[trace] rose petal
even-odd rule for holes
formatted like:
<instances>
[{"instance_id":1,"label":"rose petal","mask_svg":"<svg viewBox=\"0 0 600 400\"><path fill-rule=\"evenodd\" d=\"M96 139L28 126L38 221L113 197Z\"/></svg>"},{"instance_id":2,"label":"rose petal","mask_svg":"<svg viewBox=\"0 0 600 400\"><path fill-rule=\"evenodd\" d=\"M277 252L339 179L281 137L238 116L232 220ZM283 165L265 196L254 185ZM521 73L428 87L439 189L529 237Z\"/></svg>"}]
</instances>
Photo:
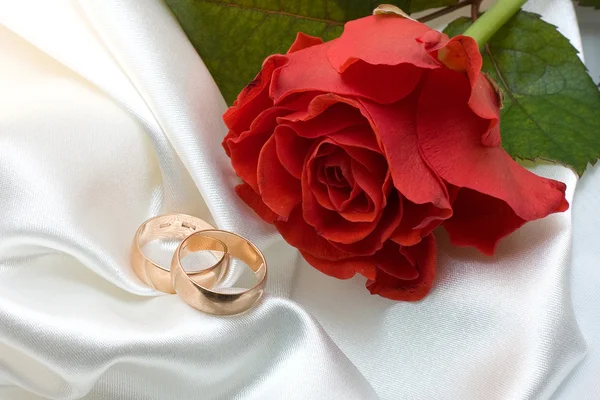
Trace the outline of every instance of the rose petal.
<instances>
[{"instance_id":1,"label":"rose petal","mask_svg":"<svg viewBox=\"0 0 600 400\"><path fill-rule=\"evenodd\" d=\"M447 41L440 42L437 46L429 51L437 51L437 59L441 62L449 69L460 72L466 72L470 80L475 81L480 72L482 65L482 58L477 44L475 40L468 36L458 35Z\"/></svg>"},{"instance_id":2,"label":"rose petal","mask_svg":"<svg viewBox=\"0 0 600 400\"><path fill-rule=\"evenodd\" d=\"M327 209L339 212L343 216L349 221L356 222L370 222L375 218L374 205L372 200L366 196L362 188L356 182L353 176L349 176L350 182L344 177L339 167L324 167L320 162L316 167L316 178L317 182L309 176L308 182L318 202ZM333 181L325 169L335 168L336 173L344 183L338 180ZM329 196L324 201L320 197L325 197L325 192ZM346 217L347 212L351 217ZM365 213L373 213L366 216Z\"/></svg>"},{"instance_id":3,"label":"rose petal","mask_svg":"<svg viewBox=\"0 0 600 400\"><path fill-rule=\"evenodd\" d=\"M383 67L374 74L369 66L358 66L349 72L347 76L341 74L331 65L327 55L329 49L336 40L310 47L295 53L287 55L287 63L274 71L270 91L270 96L276 104L297 93L308 92L335 93L334 94L356 98L365 98L384 103L394 102L412 92L419 81L421 76L421 71L413 66L391 67ZM430 64L439 66L416 41L414 43L428 59ZM369 72L369 76L362 75Z\"/></svg>"},{"instance_id":4,"label":"rose petal","mask_svg":"<svg viewBox=\"0 0 600 400\"><path fill-rule=\"evenodd\" d=\"M502 200L464 188L459 191L457 198L453 204L454 214L450 219L444 222L444 226L448 233L453 244L459 246L473 246L489 256L493 254L500 239L511 233L527 222L515 214L512 208Z\"/></svg>"},{"instance_id":5,"label":"rose petal","mask_svg":"<svg viewBox=\"0 0 600 400\"><path fill-rule=\"evenodd\" d=\"M325 157L338 149L334 146L332 146L328 143L317 142L313 144L309 152L301 180L303 187L310 187L316 199L321 206L329 210L336 210L335 206L331 201L328 190L328 188L325 183L321 182L325 180L322 176L324 173L323 161Z\"/></svg>"},{"instance_id":6,"label":"rose petal","mask_svg":"<svg viewBox=\"0 0 600 400\"><path fill-rule=\"evenodd\" d=\"M337 212L348 221L353 222L372 222L378 215L381 204L381 194L378 201L377 208L374 202L355 181L352 188L339 189L330 185L327 186L329 197Z\"/></svg>"},{"instance_id":7,"label":"rose petal","mask_svg":"<svg viewBox=\"0 0 600 400\"><path fill-rule=\"evenodd\" d=\"M338 166L327 165L327 163L323 163L323 167L317 172L318 180L329 188L340 189L345 189L347 192L350 188L350 182L354 181L353 175L349 175L350 181L344 176L344 173L340 167Z\"/></svg>"},{"instance_id":8,"label":"rose petal","mask_svg":"<svg viewBox=\"0 0 600 400\"><path fill-rule=\"evenodd\" d=\"M416 129L416 99L414 95L402 101L391 105L385 106L366 101L361 101L362 106L370 117L371 125L382 145L388 162L394 185L407 199L417 204L423 204L430 203L441 210L440 214L448 218L451 214L451 209L444 186L438 176L433 172L422 158L420 154Z\"/></svg>"},{"instance_id":9,"label":"rose petal","mask_svg":"<svg viewBox=\"0 0 600 400\"><path fill-rule=\"evenodd\" d=\"M251 82L241 91L233 105L223 114L223 120L230 131L225 139L238 136L249 129L252 122L258 115L266 109L273 106L273 102L269 95L270 88L274 71L288 62L287 56L279 55L274 55L267 58L263 63L262 69L252 82ZM322 43L322 39L303 34L298 32L296 39L288 51L288 54L294 53L312 46L317 45ZM223 144L228 155L229 150L226 139Z\"/></svg>"},{"instance_id":10,"label":"rose petal","mask_svg":"<svg viewBox=\"0 0 600 400\"><path fill-rule=\"evenodd\" d=\"M276 142L277 155L285 169L293 176L298 179L301 179L302 173L307 155L310 149L312 143L310 140L300 137L296 133L290 126L280 125L275 128L274 134Z\"/></svg>"},{"instance_id":11,"label":"rose petal","mask_svg":"<svg viewBox=\"0 0 600 400\"><path fill-rule=\"evenodd\" d=\"M357 60L345 69L342 74L342 80L350 87L362 94L363 97L382 104L388 104L396 102L411 94L420 82L423 70L416 66L411 64L387 65L371 65L361 60Z\"/></svg>"},{"instance_id":12,"label":"rose petal","mask_svg":"<svg viewBox=\"0 0 600 400\"><path fill-rule=\"evenodd\" d=\"M254 191L250 185L243 183L235 187L235 190L238 196L251 208L266 222L272 224L276 220L277 216L269 207L265 205L261 198L259 194Z\"/></svg>"},{"instance_id":13,"label":"rose petal","mask_svg":"<svg viewBox=\"0 0 600 400\"><path fill-rule=\"evenodd\" d=\"M278 102L278 106L284 107L291 110L304 112L308 109L310 104L315 97L323 94L317 91L313 91L311 92L299 92L285 97L285 98Z\"/></svg>"},{"instance_id":14,"label":"rose petal","mask_svg":"<svg viewBox=\"0 0 600 400\"><path fill-rule=\"evenodd\" d=\"M401 247L392 241L388 240L384 245L382 249L373 256L377 261L377 265L378 269L393 277L404 281L417 279L419 276L419 272L410 261L401 253Z\"/></svg>"},{"instance_id":15,"label":"rose petal","mask_svg":"<svg viewBox=\"0 0 600 400\"><path fill-rule=\"evenodd\" d=\"M375 267L373 264L366 262L358 261L354 259L350 259L333 261L321 259L304 252L301 253L304 259L312 266L318 270L330 276L340 279L348 279L353 277L357 270L365 271L363 273L374 275Z\"/></svg>"},{"instance_id":16,"label":"rose petal","mask_svg":"<svg viewBox=\"0 0 600 400\"><path fill-rule=\"evenodd\" d=\"M259 156L262 149L267 140L272 136L276 123L277 117L288 111L278 107L266 109L252 123L250 129L239 136L230 138L225 140L231 159L232 165L238 175L257 192L259 191L257 177L257 171Z\"/></svg>"},{"instance_id":17,"label":"rose petal","mask_svg":"<svg viewBox=\"0 0 600 400\"><path fill-rule=\"evenodd\" d=\"M399 246L388 240L381 249L372 256L362 257L354 257L343 260L331 261L319 259L308 254L302 253L303 256L308 263L325 274L341 279L347 279L353 277L356 271L370 280L376 280L378 268L396 279L407 280L413 280L419 278L419 273L415 267L409 262L401 252Z\"/></svg>"},{"instance_id":18,"label":"rose petal","mask_svg":"<svg viewBox=\"0 0 600 400\"><path fill-rule=\"evenodd\" d=\"M469 100L469 105L472 111L480 117L488 120L489 124L487 129L482 135L481 140L483 145L490 146L499 146L501 142L500 125L500 96L485 74L480 74L472 84L472 91Z\"/></svg>"},{"instance_id":19,"label":"rose petal","mask_svg":"<svg viewBox=\"0 0 600 400\"><path fill-rule=\"evenodd\" d=\"M419 155L415 122L416 96L412 96L400 102L389 106L385 106L366 101L357 101L330 94L315 97L308 112L302 116L297 113L283 117L279 120L299 120L303 118L307 121L294 127L302 135L309 135L316 132L320 135L331 134L331 137L339 141L343 141L343 133L347 133L346 128L350 130L364 123L364 118L368 121L383 145L396 188L411 201L421 204L429 202L441 210L439 214L444 218L451 216L451 211L444 186ZM352 107L337 111L335 120L341 119L340 123L336 124L333 119L329 119L329 107ZM344 122L354 127L350 128L344 127ZM303 125L310 121L313 125ZM338 133L332 134L337 127ZM315 118L322 115L322 119Z\"/></svg>"},{"instance_id":20,"label":"rose petal","mask_svg":"<svg viewBox=\"0 0 600 400\"><path fill-rule=\"evenodd\" d=\"M357 124L338 131L329 135L329 138L333 140L334 142L348 150L350 147L354 148L370 150L375 153L381 154L382 152L377 142L377 139L370 126L365 119L365 124Z\"/></svg>"},{"instance_id":21,"label":"rose petal","mask_svg":"<svg viewBox=\"0 0 600 400\"><path fill-rule=\"evenodd\" d=\"M404 211L402 220L400 225L392 235L391 240L403 246L412 246L420 242L422 238L428 235L447 218L446 210L437 208L430 203L424 204L415 204L404 199L403 206Z\"/></svg>"},{"instance_id":22,"label":"rose petal","mask_svg":"<svg viewBox=\"0 0 600 400\"><path fill-rule=\"evenodd\" d=\"M360 209L353 196L337 208L341 215L349 221L360 222L372 221L385 198L389 192L391 184L387 162L380 150L373 133L369 127L356 126L334 134L329 137L347 152L352 159L353 174L361 190L368 194L366 208Z\"/></svg>"},{"instance_id":23,"label":"rose petal","mask_svg":"<svg viewBox=\"0 0 600 400\"><path fill-rule=\"evenodd\" d=\"M360 256L367 256L372 255L383 247L383 245L390 237L399 225L403 214L402 207L397 191L392 191L389 195L385 204L382 215L376 219L377 223L373 232L364 239L351 244L345 244L332 241L332 245L348 253Z\"/></svg>"},{"instance_id":24,"label":"rose petal","mask_svg":"<svg viewBox=\"0 0 600 400\"><path fill-rule=\"evenodd\" d=\"M415 260L415 266L419 273L418 278L410 280L399 279L393 276L381 269L377 270L376 279L368 281L366 285L371 294L377 294L383 297L395 300L410 301L418 301L425 297L429 292L433 283L435 275L436 256L435 239L433 235L429 235L423 239L424 240L415 246L401 248L401 253L405 255L406 260Z\"/></svg>"},{"instance_id":25,"label":"rose petal","mask_svg":"<svg viewBox=\"0 0 600 400\"><path fill-rule=\"evenodd\" d=\"M304 49L313 46L318 45L323 43L323 40L319 37L310 36L300 32L298 32L294 42L287 52L287 54L293 53Z\"/></svg>"},{"instance_id":26,"label":"rose petal","mask_svg":"<svg viewBox=\"0 0 600 400\"><path fill-rule=\"evenodd\" d=\"M352 189L341 189L328 185L327 188L328 193L331 203L335 206L335 211L342 212L350 206L348 205L360 195L362 194L361 199L366 200L364 193L360 187L356 183ZM362 218L354 222L364 222L373 221L371 220L364 221Z\"/></svg>"},{"instance_id":27,"label":"rose petal","mask_svg":"<svg viewBox=\"0 0 600 400\"><path fill-rule=\"evenodd\" d=\"M279 123L292 127L297 134L303 137L310 138L316 138L329 135L353 126L364 124L366 121L360 112L353 104L358 104L353 100L329 94L316 96L311 102L307 111L301 111L289 114L280 118Z\"/></svg>"},{"instance_id":28,"label":"rose petal","mask_svg":"<svg viewBox=\"0 0 600 400\"><path fill-rule=\"evenodd\" d=\"M353 185L355 179L351 169L351 160L348 154L339 147L334 144L331 140L325 139L319 143L316 149L316 156L320 158L321 162L323 168L332 168L339 169L343 178L351 185ZM323 155L319 150L324 148L330 148L334 150L330 153Z\"/></svg>"},{"instance_id":29,"label":"rose petal","mask_svg":"<svg viewBox=\"0 0 600 400\"><path fill-rule=\"evenodd\" d=\"M346 23L341 37L333 42L328 52L328 58L335 70L342 73L351 65L360 60L372 65L382 65L393 66L406 63L424 69L438 68L441 64L430 57L426 50L417 40L432 29L423 24L412 20L386 15L377 15L359 19Z\"/></svg>"},{"instance_id":30,"label":"rose petal","mask_svg":"<svg viewBox=\"0 0 600 400\"><path fill-rule=\"evenodd\" d=\"M389 168L387 162L382 153L373 151L358 147L346 145L340 145L349 155L352 159L358 163L370 173L372 177L376 179L381 185L389 173ZM335 141L335 139L331 136L331 140Z\"/></svg>"},{"instance_id":31,"label":"rose petal","mask_svg":"<svg viewBox=\"0 0 600 400\"><path fill-rule=\"evenodd\" d=\"M382 189L385 177L376 177L357 161L351 159L341 148L334 145L332 139L325 139L315 145L308 160L302 180L303 215L306 222L315 227L318 233L328 240L342 244L350 244L364 239L375 230L377 221L381 218L380 209L386 205L383 197L390 191L383 193ZM331 196L330 190L326 199L323 184L319 182L319 169L327 167L340 167L342 173L351 187L356 182L370 198L374 207L359 218L355 214L350 218L346 218L346 210L339 210ZM370 252L373 246L381 245L370 240L368 246ZM321 162L319 156L323 154L323 149L327 149ZM326 180L322 176L321 181Z\"/></svg>"},{"instance_id":32,"label":"rose petal","mask_svg":"<svg viewBox=\"0 0 600 400\"><path fill-rule=\"evenodd\" d=\"M428 31L424 34L415 40L423 45L424 49L431 55L435 57L432 58L437 61L438 59L437 54L437 50L445 45L449 40L448 35L433 29Z\"/></svg>"},{"instance_id":33,"label":"rose petal","mask_svg":"<svg viewBox=\"0 0 600 400\"><path fill-rule=\"evenodd\" d=\"M334 210L339 211L343 209L343 205L348 202L362 192L362 189L357 185L352 176L350 182L344 176L341 168L337 166L325 166L322 162L314 168L318 168L316 172L317 180L327 192L330 202L334 206Z\"/></svg>"},{"instance_id":34,"label":"rose petal","mask_svg":"<svg viewBox=\"0 0 600 400\"><path fill-rule=\"evenodd\" d=\"M378 210L385 206L387 202L387 197L392 187L389 171L379 170L374 170L373 167L362 170L364 164L360 165L353 160L354 167L357 171L355 178L358 191L351 194L357 194L351 197L338 208L339 214L349 221L356 222L366 222L373 221L378 214Z\"/></svg>"},{"instance_id":35,"label":"rose petal","mask_svg":"<svg viewBox=\"0 0 600 400\"><path fill-rule=\"evenodd\" d=\"M311 188L303 184L302 193L302 201L303 215L306 222L315 228L318 234L329 241L336 243L331 243L337 246L337 243L347 244L353 244L365 238L374 231L381 217L381 213L372 222L351 222L342 217L338 212L329 210L321 206L315 197ZM351 252L354 246L349 246L345 251Z\"/></svg>"},{"instance_id":36,"label":"rose petal","mask_svg":"<svg viewBox=\"0 0 600 400\"><path fill-rule=\"evenodd\" d=\"M266 109L273 106L273 102L269 96L269 90L273 73L278 68L287 62L286 57L281 55L272 55L264 61L262 69L252 82L247 85L238 96L237 100L234 103L223 115L223 119L225 123L230 130L230 133L226 139L237 136L249 129L251 124L258 115ZM229 151L226 144L224 143L225 150Z\"/></svg>"},{"instance_id":37,"label":"rose petal","mask_svg":"<svg viewBox=\"0 0 600 400\"><path fill-rule=\"evenodd\" d=\"M288 173L286 169L282 166L277 155L275 137L271 136L263 147L259 158L257 171L259 192L265 204L276 213L286 219L294 207L301 202L302 198L301 186L300 181Z\"/></svg>"},{"instance_id":38,"label":"rose petal","mask_svg":"<svg viewBox=\"0 0 600 400\"><path fill-rule=\"evenodd\" d=\"M372 201L376 209L380 209L384 202L384 198L389 192L383 193L383 183L384 183L387 171L381 171L381 175L376 175L374 174L357 161L353 159L351 162L352 173L356 182L360 187Z\"/></svg>"},{"instance_id":39,"label":"rose petal","mask_svg":"<svg viewBox=\"0 0 600 400\"><path fill-rule=\"evenodd\" d=\"M338 249L331 245L329 241L318 235L314 228L305 222L302 216L302 206L297 206L290 214L287 221L277 220L274 223L277 229L287 243L303 252L323 260L328 260L332 261L346 259L352 256L351 254Z\"/></svg>"},{"instance_id":40,"label":"rose petal","mask_svg":"<svg viewBox=\"0 0 600 400\"><path fill-rule=\"evenodd\" d=\"M516 163L501 147L490 147L483 144L481 140L482 133L487 131L490 122L474 114L468 104L470 93L470 87L468 79L464 74L446 69L432 70L423 86L419 102L417 130L422 153L434 170L447 182L460 188L468 188L506 202L516 215L527 221L542 218L551 213L560 211L566 203L564 193L566 188L563 183L537 176Z\"/></svg>"},{"instance_id":41,"label":"rose petal","mask_svg":"<svg viewBox=\"0 0 600 400\"><path fill-rule=\"evenodd\" d=\"M489 121L488 129L482 134L482 143L487 146L498 146L501 141L499 119L500 121L500 102L499 95L496 90L485 75L481 73L482 63L482 58L476 41L471 37L459 35L451 39L440 47L437 52L439 59L449 68L455 71L465 72L469 78L471 89L471 95L468 103L473 112L482 118Z\"/></svg>"},{"instance_id":42,"label":"rose petal","mask_svg":"<svg viewBox=\"0 0 600 400\"><path fill-rule=\"evenodd\" d=\"M233 105L227 110L223 116L223 120L230 131L226 139L237 136L249 129L252 122L261 112L273 105L269 92L272 80L273 72L283 65L287 63L287 57L282 55L274 55L267 58L263 63L262 69L252 82L251 82L241 91ZM299 32L294 42L288 51L288 54L295 53L299 51L322 43L322 39L303 34ZM229 153L229 148L224 140L223 145L228 155Z\"/></svg>"},{"instance_id":43,"label":"rose petal","mask_svg":"<svg viewBox=\"0 0 600 400\"><path fill-rule=\"evenodd\" d=\"M351 194L348 199L343 202L338 209L340 215L350 222L372 222L377 216L377 212L373 200L366 195L357 184L356 187Z\"/></svg>"}]
</instances>

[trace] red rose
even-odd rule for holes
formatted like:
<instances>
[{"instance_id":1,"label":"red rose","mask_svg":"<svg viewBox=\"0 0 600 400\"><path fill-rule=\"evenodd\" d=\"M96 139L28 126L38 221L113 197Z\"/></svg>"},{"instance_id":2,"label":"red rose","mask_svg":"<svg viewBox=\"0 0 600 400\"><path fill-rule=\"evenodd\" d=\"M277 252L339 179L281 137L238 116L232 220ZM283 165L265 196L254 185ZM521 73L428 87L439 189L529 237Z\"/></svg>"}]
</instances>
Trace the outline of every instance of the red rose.
<instances>
[{"instance_id":1,"label":"red rose","mask_svg":"<svg viewBox=\"0 0 600 400\"><path fill-rule=\"evenodd\" d=\"M336 278L351 278L357 271L368 278L367 287L371 293L398 300L418 300L428 294L435 273L435 241L432 231L440 225L444 226L454 244L474 246L491 255L500 239L527 222L567 209L564 183L538 177L515 163L500 145L499 96L481 70L482 60L474 39L460 35L452 39L417 22L395 16L376 15L347 23L342 37L324 44L320 39L300 34L286 55L274 55L265 60L261 73L246 87L223 117L230 131L222 143L243 183L235 189L241 198L265 220L274 224L287 242L298 248L310 265Z\"/></svg>"}]
</instances>

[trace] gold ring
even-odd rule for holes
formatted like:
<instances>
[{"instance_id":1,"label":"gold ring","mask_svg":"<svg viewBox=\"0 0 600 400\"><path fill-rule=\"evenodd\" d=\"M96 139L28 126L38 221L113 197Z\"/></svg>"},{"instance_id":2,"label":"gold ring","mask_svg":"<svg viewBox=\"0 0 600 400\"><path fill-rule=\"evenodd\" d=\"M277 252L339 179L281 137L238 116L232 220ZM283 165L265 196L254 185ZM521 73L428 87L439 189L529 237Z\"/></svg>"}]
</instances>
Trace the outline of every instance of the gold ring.
<instances>
[{"instance_id":1,"label":"gold ring","mask_svg":"<svg viewBox=\"0 0 600 400\"><path fill-rule=\"evenodd\" d=\"M267 277L267 263L261 251L250 241L240 236L230 232L214 229L193 232L181 242L174 254L171 266L171 272L173 287L186 303L199 310L207 313L221 315L233 315L246 311L262 297ZM203 250L211 250L215 239L223 242L227 246L230 257L234 257L246 263L256 275L258 282L254 287L239 293L221 293L213 291L209 287L191 279L188 273L182 268L181 259L191 253Z\"/></svg>"},{"instance_id":2,"label":"gold ring","mask_svg":"<svg viewBox=\"0 0 600 400\"><path fill-rule=\"evenodd\" d=\"M161 239L182 240L198 230L215 229L212 225L199 218L183 214L168 214L151 218L143 223L138 229L134 237L131 248L131 264L137 276L145 283L153 288L166 293L175 293L173 287L169 269L157 264L145 256L142 250L143 246L154 240ZM220 246L216 241L213 245L214 250L223 253L217 262L209 268L189 273L191 275L198 275L202 281L206 285L213 281L215 275L222 276L228 268L229 262L227 245L220 240Z\"/></svg>"}]
</instances>

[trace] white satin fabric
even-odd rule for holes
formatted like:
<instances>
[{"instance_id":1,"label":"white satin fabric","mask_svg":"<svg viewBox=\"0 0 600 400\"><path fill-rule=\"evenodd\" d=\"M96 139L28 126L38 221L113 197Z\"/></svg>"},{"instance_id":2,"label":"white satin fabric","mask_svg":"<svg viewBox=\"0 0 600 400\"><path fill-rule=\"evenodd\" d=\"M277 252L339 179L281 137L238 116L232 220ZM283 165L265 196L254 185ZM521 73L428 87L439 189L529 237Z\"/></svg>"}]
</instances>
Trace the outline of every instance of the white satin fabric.
<instances>
[{"instance_id":1,"label":"white satin fabric","mask_svg":"<svg viewBox=\"0 0 600 400\"><path fill-rule=\"evenodd\" d=\"M158 0L133 1L105 0L0 0L0 299L0 399L341 399L549 399L562 382L560 398L571 399L575 389L594 397L593 377L599 373L598 363L564 381L584 356L586 345L575 320L569 285L570 270L598 300L600 275L589 273L599 254L591 244L599 232L597 207L600 177L594 168L577 187L577 177L565 167L537 165L535 172L566 182L576 221L572 227L572 211L529 224L505 240L494 258L450 246L444 233L439 232L439 273L432 294L420 303L397 303L369 295L361 278L341 282L321 274L304 263L295 251L236 198L233 188L237 180L219 143L226 132L220 116L226 107L216 85L166 6ZM154 292L139 281L129 266L129 244L137 226L150 216L165 212L187 212L250 238L264 251L270 266L267 298L254 310L237 317L213 317L193 310L177 297ZM577 47L581 46L572 6L567 0L554 0L529 4L568 35ZM572 259L570 250L573 231L582 238ZM599 321L595 316L595 340L590 347L600 348Z\"/></svg>"}]
</instances>

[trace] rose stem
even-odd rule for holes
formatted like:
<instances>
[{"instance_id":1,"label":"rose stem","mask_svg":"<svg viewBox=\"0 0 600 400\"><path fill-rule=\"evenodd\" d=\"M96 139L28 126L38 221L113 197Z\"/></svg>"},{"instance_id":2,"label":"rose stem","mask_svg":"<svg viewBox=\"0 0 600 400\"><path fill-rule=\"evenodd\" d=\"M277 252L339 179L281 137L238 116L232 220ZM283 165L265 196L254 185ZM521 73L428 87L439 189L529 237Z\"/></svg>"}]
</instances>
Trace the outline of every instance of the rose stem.
<instances>
[{"instance_id":1,"label":"rose stem","mask_svg":"<svg viewBox=\"0 0 600 400\"><path fill-rule=\"evenodd\" d=\"M528 0L498 0L495 4L478 18L464 33L464 35L469 36L476 40L480 48L484 46L497 30L505 24L521 7Z\"/></svg>"},{"instance_id":2,"label":"rose stem","mask_svg":"<svg viewBox=\"0 0 600 400\"><path fill-rule=\"evenodd\" d=\"M471 18L474 23L477 19L478 20L480 7L482 0L474 0L472 4L471 5Z\"/></svg>"},{"instance_id":3,"label":"rose stem","mask_svg":"<svg viewBox=\"0 0 600 400\"><path fill-rule=\"evenodd\" d=\"M454 5L447 7L432 13L424 16L418 19L419 22L427 22L447 14L463 7L470 5L474 0L463 0Z\"/></svg>"}]
</instances>

